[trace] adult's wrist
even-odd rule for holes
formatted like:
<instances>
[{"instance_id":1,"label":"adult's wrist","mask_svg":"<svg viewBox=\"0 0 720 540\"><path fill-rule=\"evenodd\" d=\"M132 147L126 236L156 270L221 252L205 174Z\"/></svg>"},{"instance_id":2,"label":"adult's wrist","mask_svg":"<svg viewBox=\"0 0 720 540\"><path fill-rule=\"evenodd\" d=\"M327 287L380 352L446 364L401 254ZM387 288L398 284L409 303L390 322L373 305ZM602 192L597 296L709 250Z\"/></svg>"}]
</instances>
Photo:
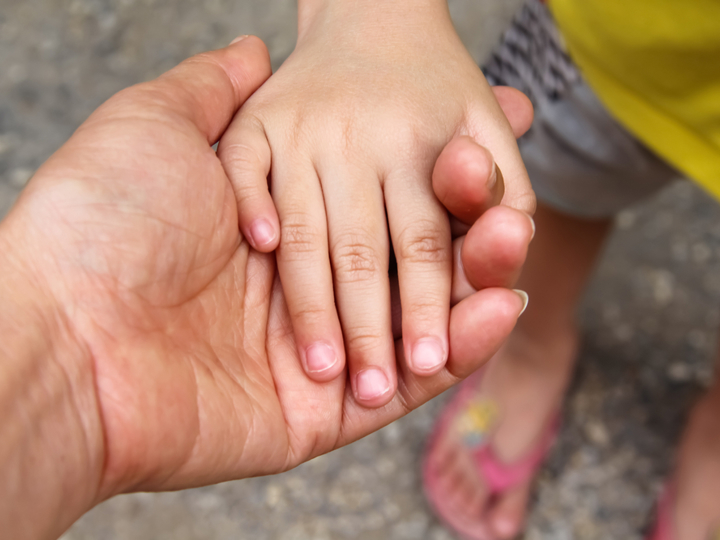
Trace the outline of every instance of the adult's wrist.
<instances>
[{"instance_id":1,"label":"adult's wrist","mask_svg":"<svg viewBox=\"0 0 720 540\"><path fill-rule=\"evenodd\" d=\"M8 538L36 539L57 537L81 515L96 503L103 465L103 437L95 390L91 356L74 336L66 315L45 291L43 281L23 254L33 252L30 242L13 220L0 224L0 382L0 528ZM42 261L43 253L36 253L36 263Z\"/></svg>"}]
</instances>

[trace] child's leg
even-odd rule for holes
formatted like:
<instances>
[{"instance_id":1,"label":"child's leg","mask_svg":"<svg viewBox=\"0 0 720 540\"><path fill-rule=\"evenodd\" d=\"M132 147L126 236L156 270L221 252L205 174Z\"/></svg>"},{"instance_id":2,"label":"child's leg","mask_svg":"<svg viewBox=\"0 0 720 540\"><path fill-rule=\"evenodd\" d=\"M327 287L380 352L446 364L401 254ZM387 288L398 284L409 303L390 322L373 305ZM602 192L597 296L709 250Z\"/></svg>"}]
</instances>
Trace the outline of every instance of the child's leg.
<instances>
[{"instance_id":1,"label":"child's leg","mask_svg":"<svg viewBox=\"0 0 720 540\"><path fill-rule=\"evenodd\" d=\"M575 307L610 225L608 220L591 221L573 218L540 205L536 214L537 234L532 244L518 287L528 292L531 301L508 342L490 363L477 391L497 405L500 418L494 432L492 445L500 460L511 462L522 456L541 436L544 429L558 411L574 363L577 343L577 333L574 319ZM450 429L435 446L429 459L441 472L444 495L456 501L458 510L465 515L463 521L491 528L499 538L512 538L520 529L524 516L530 480L488 502L487 491L467 448Z\"/></svg>"},{"instance_id":2,"label":"child's leg","mask_svg":"<svg viewBox=\"0 0 720 540\"><path fill-rule=\"evenodd\" d=\"M529 293L529 305L507 343L489 364L481 379L472 380L462 386L479 397L465 406L462 391L441 417L432 440L425 470L425 485L434 508L452 527L469 539L513 538L522 525L533 468L560 405L574 363L578 338L574 321L575 307L609 227L609 216L649 196L677 177L677 173L640 143L611 117L565 52L549 10L538 0L528 0L486 67L487 80L525 90L535 104L535 120L529 132L520 141L520 149L541 206L535 217L537 232L518 286ZM488 478L483 479L480 470L494 481L495 496L488 497ZM493 451L497 462L485 458Z\"/></svg>"},{"instance_id":3,"label":"child's leg","mask_svg":"<svg viewBox=\"0 0 720 540\"><path fill-rule=\"evenodd\" d=\"M678 454L676 470L672 479L675 497L670 520L675 525L674 538L685 540L720 540L720 368L713 385L706 395L698 402L692 411L682 439Z\"/></svg>"}]
</instances>

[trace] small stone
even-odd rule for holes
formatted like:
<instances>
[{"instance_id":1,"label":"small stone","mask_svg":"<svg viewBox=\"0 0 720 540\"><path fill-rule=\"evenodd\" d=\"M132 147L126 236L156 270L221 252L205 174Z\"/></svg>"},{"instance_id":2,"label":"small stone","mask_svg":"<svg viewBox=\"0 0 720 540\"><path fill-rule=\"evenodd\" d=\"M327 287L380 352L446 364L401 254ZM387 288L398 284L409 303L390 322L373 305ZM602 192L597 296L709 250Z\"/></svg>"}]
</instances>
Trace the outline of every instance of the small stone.
<instances>
[{"instance_id":1,"label":"small stone","mask_svg":"<svg viewBox=\"0 0 720 540\"><path fill-rule=\"evenodd\" d=\"M688 246L686 242L682 241L677 241L672 243L671 248L672 257L674 261L680 262L684 262L688 260Z\"/></svg>"},{"instance_id":2,"label":"small stone","mask_svg":"<svg viewBox=\"0 0 720 540\"><path fill-rule=\"evenodd\" d=\"M610 443L610 436L606 427L601 421L591 421L585 424L584 429L586 437L594 444L598 446L605 447Z\"/></svg>"},{"instance_id":3,"label":"small stone","mask_svg":"<svg viewBox=\"0 0 720 540\"><path fill-rule=\"evenodd\" d=\"M275 484L271 484L266 487L265 502L270 508L276 507L282 498L282 489L279 485Z\"/></svg>"},{"instance_id":4,"label":"small stone","mask_svg":"<svg viewBox=\"0 0 720 540\"><path fill-rule=\"evenodd\" d=\"M10 183L13 187L20 188L24 188L32 176L34 172L30 169L26 168L17 168L10 172L9 179Z\"/></svg>"},{"instance_id":5,"label":"small stone","mask_svg":"<svg viewBox=\"0 0 720 540\"><path fill-rule=\"evenodd\" d=\"M9 80L14 84L18 84L24 82L27 78L27 70L24 65L18 64L14 64L8 68L6 73Z\"/></svg>"},{"instance_id":6,"label":"small stone","mask_svg":"<svg viewBox=\"0 0 720 540\"><path fill-rule=\"evenodd\" d=\"M9 150L11 146L10 141L10 137L7 135L0 135L0 155L4 154L5 153Z\"/></svg>"},{"instance_id":7,"label":"small stone","mask_svg":"<svg viewBox=\"0 0 720 540\"><path fill-rule=\"evenodd\" d=\"M392 423L387 426L380 431L384 443L388 445L393 445L398 443L402 439L403 434L401 426L397 423Z\"/></svg>"},{"instance_id":8,"label":"small stone","mask_svg":"<svg viewBox=\"0 0 720 540\"><path fill-rule=\"evenodd\" d=\"M207 492L200 495L196 498L195 503L199 508L206 511L213 510L220 508L223 504L223 498L219 495L215 493L211 492Z\"/></svg>"},{"instance_id":9,"label":"small stone","mask_svg":"<svg viewBox=\"0 0 720 540\"><path fill-rule=\"evenodd\" d=\"M684 382L689 381L692 375L691 371L688 365L680 362L676 362L669 366L667 375L670 380L676 382Z\"/></svg>"},{"instance_id":10,"label":"small stone","mask_svg":"<svg viewBox=\"0 0 720 540\"><path fill-rule=\"evenodd\" d=\"M650 277L654 298L657 304L661 305L665 305L673 299L674 295L674 283L675 279L672 273L663 269L659 269L651 272Z\"/></svg>"},{"instance_id":11,"label":"small stone","mask_svg":"<svg viewBox=\"0 0 720 540\"><path fill-rule=\"evenodd\" d=\"M397 519L402 513L400 507L395 503L391 501L387 501L382 507L382 511L388 521L393 521Z\"/></svg>"},{"instance_id":12,"label":"small stone","mask_svg":"<svg viewBox=\"0 0 720 540\"><path fill-rule=\"evenodd\" d=\"M602 314L603 318L606 322L615 322L621 317L622 313L620 306L613 303L603 306L602 310Z\"/></svg>"},{"instance_id":13,"label":"small stone","mask_svg":"<svg viewBox=\"0 0 720 540\"><path fill-rule=\"evenodd\" d=\"M630 341L634 335L634 329L628 324L622 324L614 328L613 332L615 337L618 342L624 343Z\"/></svg>"},{"instance_id":14,"label":"small stone","mask_svg":"<svg viewBox=\"0 0 720 540\"><path fill-rule=\"evenodd\" d=\"M397 469L397 465L396 461L387 457L380 457L377 462L376 467L377 472L380 477L388 477L395 473Z\"/></svg>"},{"instance_id":15,"label":"small stone","mask_svg":"<svg viewBox=\"0 0 720 540\"><path fill-rule=\"evenodd\" d=\"M692 246L692 258L694 262L700 264L705 263L709 260L712 255L712 251L708 245L702 243L698 243Z\"/></svg>"},{"instance_id":16,"label":"small stone","mask_svg":"<svg viewBox=\"0 0 720 540\"><path fill-rule=\"evenodd\" d=\"M707 292L716 293L716 294L720 293L720 275L714 272L709 272L703 276L702 283L703 287ZM720 250L718 250L718 257L720 257Z\"/></svg>"},{"instance_id":17,"label":"small stone","mask_svg":"<svg viewBox=\"0 0 720 540\"><path fill-rule=\"evenodd\" d=\"M619 213L616 221L618 229L623 230L627 230L632 228L636 221L637 215L632 211L626 210Z\"/></svg>"},{"instance_id":18,"label":"small stone","mask_svg":"<svg viewBox=\"0 0 720 540\"><path fill-rule=\"evenodd\" d=\"M118 16L114 13L109 13L99 17L99 25L101 29L106 31L111 30L116 27L118 22Z\"/></svg>"},{"instance_id":19,"label":"small stone","mask_svg":"<svg viewBox=\"0 0 720 540\"><path fill-rule=\"evenodd\" d=\"M365 526L366 530L377 530L382 528L386 525L386 521L384 517L381 513L376 511L373 511L365 516Z\"/></svg>"},{"instance_id":20,"label":"small stone","mask_svg":"<svg viewBox=\"0 0 720 540\"><path fill-rule=\"evenodd\" d=\"M713 367L710 365L705 365L700 368L695 375L695 378L698 384L705 388L709 389L712 385L714 381L715 375Z\"/></svg>"},{"instance_id":21,"label":"small stone","mask_svg":"<svg viewBox=\"0 0 720 540\"><path fill-rule=\"evenodd\" d=\"M695 329L688 332L687 339L688 344L695 349L700 350L705 350L708 344L708 340L704 332L697 329Z\"/></svg>"},{"instance_id":22,"label":"small stone","mask_svg":"<svg viewBox=\"0 0 720 540\"><path fill-rule=\"evenodd\" d=\"M392 538L407 540L412 540L424 537L427 531L429 522L428 516L423 513L414 513L407 519L399 522L394 525L393 528Z\"/></svg>"}]
</instances>

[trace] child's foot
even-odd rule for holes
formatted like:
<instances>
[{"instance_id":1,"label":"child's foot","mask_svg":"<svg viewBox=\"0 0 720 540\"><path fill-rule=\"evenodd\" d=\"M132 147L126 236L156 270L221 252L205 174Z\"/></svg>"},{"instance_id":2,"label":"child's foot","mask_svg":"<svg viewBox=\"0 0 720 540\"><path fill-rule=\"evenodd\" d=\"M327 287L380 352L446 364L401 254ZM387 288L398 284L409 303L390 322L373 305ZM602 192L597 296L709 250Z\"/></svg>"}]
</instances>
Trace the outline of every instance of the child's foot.
<instances>
[{"instance_id":1,"label":"child's foot","mask_svg":"<svg viewBox=\"0 0 720 540\"><path fill-rule=\"evenodd\" d=\"M716 385L693 409L681 443L676 471L672 480L671 497L664 510L667 515L659 517L658 521L665 521L664 530L656 531L654 538L665 540L720 540L720 386Z\"/></svg>"},{"instance_id":2,"label":"child's foot","mask_svg":"<svg viewBox=\"0 0 720 540\"><path fill-rule=\"evenodd\" d=\"M544 456L553 434L562 400L571 372L576 352L577 337L574 330L555 333L556 338L529 339L516 331L504 347L490 362L481 375L466 382L466 386L450 405L436 427L436 433L429 447L425 465L425 487L431 502L446 522L465 538L476 540L507 539L515 537L522 528L533 475ZM481 464L478 449L489 446L492 459L504 464Z\"/></svg>"}]
</instances>

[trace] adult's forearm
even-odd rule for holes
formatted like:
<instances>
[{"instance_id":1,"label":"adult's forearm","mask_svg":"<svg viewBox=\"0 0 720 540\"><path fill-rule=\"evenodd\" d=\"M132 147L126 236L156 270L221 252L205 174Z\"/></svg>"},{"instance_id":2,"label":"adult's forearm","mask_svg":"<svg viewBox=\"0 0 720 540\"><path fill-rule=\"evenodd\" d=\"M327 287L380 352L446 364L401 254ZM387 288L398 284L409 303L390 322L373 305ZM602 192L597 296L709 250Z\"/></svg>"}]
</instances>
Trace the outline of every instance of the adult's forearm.
<instances>
[{"instance_id":1,"label":"adult's forearm","mask_svg":"<svg viewBox=\"0 0 720 540\"><path fill-rule=\"evenodd\" d=\"M17 257L17 244L11 237L10 226L5 222L0 230L0 404L0 537L32 540L57 537L94 504L103 464L102 437L89 357L74 340L63 313L42 293L43 285L33 281L31 269Z\"/></svg>"}]
</instances>

